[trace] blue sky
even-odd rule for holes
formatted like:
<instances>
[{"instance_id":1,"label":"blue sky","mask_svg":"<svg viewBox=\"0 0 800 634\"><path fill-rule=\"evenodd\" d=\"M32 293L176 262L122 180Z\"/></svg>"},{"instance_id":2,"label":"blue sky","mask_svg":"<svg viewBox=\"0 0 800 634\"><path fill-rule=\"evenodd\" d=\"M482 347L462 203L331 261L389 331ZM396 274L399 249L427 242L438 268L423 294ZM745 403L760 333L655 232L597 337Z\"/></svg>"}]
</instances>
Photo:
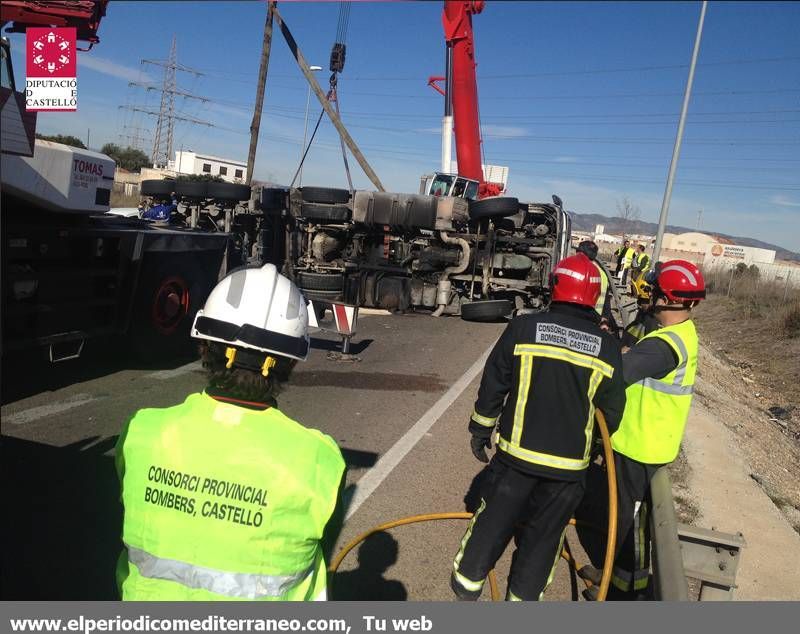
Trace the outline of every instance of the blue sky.
<instances>
[{"instance_id":1,"label":"blue sky","mask_svg":"<svg viewBox=\"0 0 800 634\"><path fill-rule=\"evenodd\" d=\"M486 162L510 167L509 193L527 200L546 200L558 193L572 211L615 215L617 202L625 195L641 208L642 220L657 221L700 9L700 2L541 2L491 2L475 20L481 114ZM800 252L800 24L800 3L710 2L669 221L694 228L703 209L701 229L757 237ZM112 0L100 29L101 44L79 57L79 112L40 114L40 132L75 134L97 147L138 126L151 135L155 118L118 108L124 105L158 109L158 93L129 87L128 81L161 82L161 67L140 64L140 58L165 59L175 34L179 62L206 73L200 77L179 73L179 86L212 101L176 100L178 112L214 123L215 127L178 124L174 146L240 159L246 158L265 10L265 2L130 2ZM421 174L438 168L442 101L426 84L428 76L442 73L444 53L440 2L352 2L347 40L347 64L339 84L342 113L352 133L388 189L415 192ZM298 166L308 88L279 33L275 31L255 177L287 184ZM279 8L310 63L326 67L338 25L339 3L280 3ZM331 124L325 120L304 168L305 184L346 185L337 138ZM357 188L370 184L351 159ZM16 48L18 82L25 65ZM312 100L312 123L319 111ZM327 84L327 71L318 76Z\"/></svg>"}]
</instances>

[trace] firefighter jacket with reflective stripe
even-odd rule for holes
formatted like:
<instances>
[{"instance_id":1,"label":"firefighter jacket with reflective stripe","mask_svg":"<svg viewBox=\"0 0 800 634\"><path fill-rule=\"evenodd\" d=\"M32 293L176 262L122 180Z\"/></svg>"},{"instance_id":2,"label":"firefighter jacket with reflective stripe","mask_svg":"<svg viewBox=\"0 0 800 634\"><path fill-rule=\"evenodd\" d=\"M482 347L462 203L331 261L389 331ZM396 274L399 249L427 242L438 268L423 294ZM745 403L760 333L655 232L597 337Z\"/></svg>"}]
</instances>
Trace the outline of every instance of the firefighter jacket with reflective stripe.
<instances>
[{"instance_id":1,"label":"firefighter jacket with reflective stripe","mask_svg":"<svg viewBox=\"0 0 800 634\"><path fill-rule=\"evenodd\" d=\"M559 303L552 306L549 312L515 318L504 331L487 360L470 424L470 433L485 437L491 435L499 418L496 439L499 459L522 471L550 478L581 480L588 465L593 431L595 406L605 413L610 431L617 428L624 407L625 395L619 343L597 326L597 316L593 309Z\"/></svg>"},{"instance_id":2,"label":"firefighter jacket with reflective stripe","mask_svg":"<svg viewBox=\"0 0 800 634\"><path fill-rule=\"evenodd\" d=\"M126 548L119 562L118 577L124 600L306 600L326 598L326 568L320 544L323 531L334 510L345 464L335 442L321 432L303 427L274 408L255 410L219 402L204 394L192 394L182 404L171 408L139 410L124 431L117 446L117 465L120 475L124 508L123 539Z\"/></svg>"},{"instance_id":3,"label":"firefighter jacket with reflective stripe","mask_svg":"<svg viewBox=\"0 0 800 634\"><path fill-rule=\"evenodd\" d=\"M646 335L640 341L658 337L670 346L678 361L677 367L661 379L646 378L629 386L626 391L627 402L620 428L611 436L614 450L638 462L649 464L663 464L671 462L677 457L690 408L695 378L699 343L693 320L688 320L679 324L660 328Z\"/></svg>"},{"instance_id":4,"label":"firefighter jacket with reflective stripe","mask_svg":"<svg viewBox=\"0 0 800 634\"><path fill-rule=\"evenodd\" d=\"M607 296L609 293L609 282L608 277L603 267L596 262L594 264L598 271L601 282L601 290L596 303L595 304L595 310L601 317L606 316L604 313L607 301Z\"/></svg>"}]
</instances>

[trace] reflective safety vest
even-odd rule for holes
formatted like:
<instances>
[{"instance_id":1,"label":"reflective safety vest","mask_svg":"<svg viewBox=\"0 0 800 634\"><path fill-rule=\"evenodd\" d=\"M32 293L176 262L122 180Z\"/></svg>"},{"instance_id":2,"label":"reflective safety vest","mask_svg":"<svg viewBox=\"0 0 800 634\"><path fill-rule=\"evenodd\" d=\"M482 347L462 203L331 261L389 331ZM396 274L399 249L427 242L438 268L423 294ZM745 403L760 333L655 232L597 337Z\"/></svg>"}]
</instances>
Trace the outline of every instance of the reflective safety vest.
<instances>
[{"instance_id":1,"label":"reflective safety vest","mask_svg":"<svg viewBox=\"0 0 800 634\"><path fill-rule=\"evenodd\" d=\"M119 439L117 454L124 508L123 540L126 548L119 561L118 578L124 600L144 601L275 600L324 600L326 596L326 567L319 540L336 504L345 464L335 441L321 432L301 426L276 409L254 410L216 401L204 393L190 395L185 402L172 408L139 410Z\"/></svg>"},{"instance_id":2,"label":"reflective safety vest","mask_svg":"<svg viewBox=\"0 0 800 634\"><path fill-rule=\"evenodd\" d=\"M638 268L642 274L646 273L650 268L650 257L646 253L642 253L638 256L637 265Z\"/></svg>"},{"instance_id":3,"label":"reflective safety vest","mask_svg":"<svg viewBox=\"0 0 800 634\"><path fill-rule=\"evenodd\" d=\"M623 268L630 268L632 263L635 252L633 248L628 247L627 249L624 249L623 258L622 260Z\"/></svg>"},{"instance_id":4,"label":"reflective safety vest","mask_svg":"<svg viewBox=\"0 0 800 634\"><path fill-rule=\"evenodd\" d=\"M600 294L594 308L597 313L602 317L605 304L609 281L605 272L601 266L596 262L593 262L598 271L601 283L601 287Z\"/></svg>"},{"instance_id":5,"label":"reflective safety vest","mask_svg":"<svg viewBox=\"0 0 800 634\"><path fill-rule=\"evenodd\" d=\"M690 408L695 380L699 344L694 324L690 319L676 325L663 327L644 336L640 341L650 338L658 338L666 342L676 354L678 366L662 379L646 378L629 386L626 391L627 400L621 424L611 439L614 450L641 463L654 464L663 464L671 462L677 457Z\"/></svg>"}]
</instances>

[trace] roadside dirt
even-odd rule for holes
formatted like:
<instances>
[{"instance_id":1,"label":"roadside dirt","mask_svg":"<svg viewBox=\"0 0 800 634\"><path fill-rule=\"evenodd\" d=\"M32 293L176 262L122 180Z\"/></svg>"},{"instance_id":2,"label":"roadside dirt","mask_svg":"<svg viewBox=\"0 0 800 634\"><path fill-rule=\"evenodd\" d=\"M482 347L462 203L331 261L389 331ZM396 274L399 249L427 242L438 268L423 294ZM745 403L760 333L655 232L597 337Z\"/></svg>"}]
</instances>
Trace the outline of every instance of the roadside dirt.
<instances>
[{"instance_id":1,"label":"roadside dirt","mask_svg":"<svg viewBox=\"0 0 800 634\"><path fill-rule=\"evenodd\" d=\"M694 311L701 342L698 379L695 388L695 398L732 432L738 448L747 464L750 478L757 483L786 518L796 532L800 533L800 389L800 337L789 337L782 333L774 315L744 310L730 299L712 295ZM675 487L676 504L682 521L690 523L697 513L686 485L689 465L679 458L672 470Z\"/></svg>"}]
</instances>

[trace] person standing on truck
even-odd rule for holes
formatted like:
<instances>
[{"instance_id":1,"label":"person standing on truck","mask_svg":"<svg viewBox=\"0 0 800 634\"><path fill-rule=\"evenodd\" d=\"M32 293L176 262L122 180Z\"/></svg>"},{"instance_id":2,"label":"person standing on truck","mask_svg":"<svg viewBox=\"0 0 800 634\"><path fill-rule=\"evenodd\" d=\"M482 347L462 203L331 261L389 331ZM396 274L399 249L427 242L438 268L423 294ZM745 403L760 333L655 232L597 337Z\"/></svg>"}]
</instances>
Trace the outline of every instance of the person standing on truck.
<instances>
[{"instance_id":1,"label":"person standing on truck","mask_svg":"<svg viewBox=\"0 0 800 634\"><path fill-rule=\"evenodd\" d=\"M587 467L596 406L605 412L611 432L617 428L625 403L619 343L608 333L601 331L595 307L600 291L600 280L595 266L582 252L559 262L552 275L552 303L549 312L515 317L501 336L486 362L477 399L469 424L472 452L480 462L489 462L486 451L496 430L497 451L489 464L478 505L454 561L450 586L460 600L478 600L487 576L520 525L508 583L507 600L539 600L550 582L560 553L567 524L584 491L584 474Z\"/></svg>"},{"instance_id":2,"label":"person standing on truck","mask_svg":"<svg viewBox=\"0 0 800 634\"><path fill-rule=\"evenodd\" d=\"M691 314L692 308L705 298L705 284L702 274L693 263L674 259L663 264L653 289L653 311L661 327L641 338L623 357L623 372L627 401L621 423L612 438L618 486L618 515L617 550L608 599L642 599L648 587L650 561L649 488L651 478L659 468L672 462L678 455L691 404L696 371L699 342ZM604 498L605 483L597 478L597 488L587 490L587 500ZM598 513L595 523L604 524L606 510L596 505Z\"/></svg>"},{"instance_id":3,"label":"person standing on truck","mask_svg":"<svg viewBox=\"0 0 800 634\"><path fill-rule=\"evenodd\" d=\"M326 596L326 563L342 522L341 490L346 465L334 440L285 416L277 407L276 397L297 361L306 359L309 347L307 304L297 287L269 264L259 268L240 268L218 283L195 318L191 335L199 340L209 387L171 408L140 410L124 428L117 444L116 461L122 487L124 551L120 557L117 574L123 600L143 601L185 600L324 600Z\"/></svg>"}]
</instances>

